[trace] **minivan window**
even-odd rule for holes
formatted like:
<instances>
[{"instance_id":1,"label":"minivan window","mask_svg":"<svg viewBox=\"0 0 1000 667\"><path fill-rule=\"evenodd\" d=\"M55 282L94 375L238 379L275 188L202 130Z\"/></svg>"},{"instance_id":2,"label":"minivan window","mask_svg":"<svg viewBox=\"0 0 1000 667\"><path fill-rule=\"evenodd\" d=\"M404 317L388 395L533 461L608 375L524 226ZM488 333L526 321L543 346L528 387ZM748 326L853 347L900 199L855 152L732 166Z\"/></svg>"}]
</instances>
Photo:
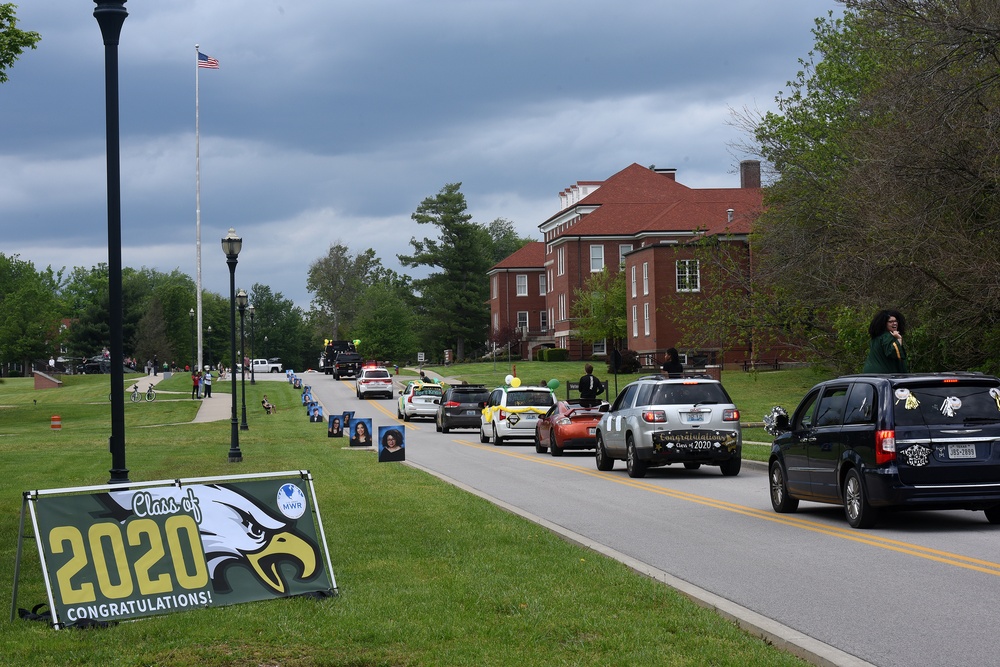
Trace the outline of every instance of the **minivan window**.
<instances>
[{"instance_id":1,"label":"minivan window","mask_svg":"<svg viewBox=\"0 0 1000 667\"><path fill-rule=\"evenodd\" d=\"M848 387L844 386L827 388L824 392L816 412L817 416L816 423L816 427L833 426L838 426L842 424L847 400Z\"/></svg>"},{"instance_id":2,"label":"minivan window","mask_svg":"<svg viewBox=\"0 0 1000 667\"><path fill-rule=\"evenodd\" d=\"M875 387L866 383L855 383L852 387L845 409L844 424L869 424L875 422L875 411L873 407L875 403Z\"/></svg>"},{"instance_id":3,"label":"minivan window","mask_svg":"<svg viewBox=\"0 0 1000 667\"><path fill-rule=\"evenodd\" d=\"M795 414L793 429L798 430L808 429L813 427L813 411L815 407L818 395L818 391L809 395L800 405Z\"/></svg>"},{"instance_id":4,"label":"minivan window","mask_svg":"<svg viewBox=\"0 0 1000 667\"><path fill-rule=\"evenodd\" d=\"M894 423L898 426L938 425L1000 422L1000 390L995 383L952 383L935 382L929 383L897 386L892 397Z\"/></svg>"}]
</instances>

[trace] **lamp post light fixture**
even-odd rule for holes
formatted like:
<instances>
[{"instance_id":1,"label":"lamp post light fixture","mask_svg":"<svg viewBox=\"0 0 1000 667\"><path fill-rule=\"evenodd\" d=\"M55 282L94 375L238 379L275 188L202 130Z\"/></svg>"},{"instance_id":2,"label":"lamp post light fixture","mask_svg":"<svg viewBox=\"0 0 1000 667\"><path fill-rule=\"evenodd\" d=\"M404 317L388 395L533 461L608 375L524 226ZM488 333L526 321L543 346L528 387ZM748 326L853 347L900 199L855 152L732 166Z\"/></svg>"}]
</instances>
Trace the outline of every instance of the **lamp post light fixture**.
<instances>
[{"instance_id":1,"label":"lamp post light fixture","mask_svg":"<svg viewBox=\"0 0 1000 667\"><path fill-rule=\"evenodd\" d=\"M246 361L245 350L244 313L247 306L248 299L247 294L243 289L239 289L236 298L240 316L240 353L244 363L242 367L241 377L242 419L240 426L240 430L248 430L248 426L246 414L245 387L245 381Z\"/></svg>"},{"instance_id":2,"label":"lamp post light fixture","mask_svg":"<svg viewBox=\"0 0 1000 667\"><path fill-rule=\"evenodd\" d=\"M111 432L109 447L112 458L109 483L129 483L125 459L125 421L123 384L124 380L122 271L121 228L121 186L118 66L118 48L121 29L128 13L124 6L126 0L95 0L94 16L100 27L105 49L106 126L108 221L108 263L110 348Z\"/></svg>"},{"instance_id":3,"label":"lamp post light fixture","mask_svg":"<svg viewBox=\"0 0 1000 667\"><path fill-rule=\"evenodd\" d=\"M253 359L255 352L254 346L255 316L255 309L252 304L247 307L251 325L251 385L255 385L255 370L253 364Z\"/></svg>"},{"instance_id":4,"label":"lamp post light fixture","mask_svg":"<svg viewBox=\"0 0 1000 667\"><path fill-rule=\"evenodd\" d=\"M237 388L235 371L236 367L236 321L235 316L236 308L235 273L239 253L242 247L242 238L236 235L234 228L230 228L227 234L222 240L222 248L226 255L230 276L230 309L231 367L233 371L232 376L231 439L228 462L242 462L242 455L239 445L239 424L237 416Z\"/></svg>"}]
</instances>

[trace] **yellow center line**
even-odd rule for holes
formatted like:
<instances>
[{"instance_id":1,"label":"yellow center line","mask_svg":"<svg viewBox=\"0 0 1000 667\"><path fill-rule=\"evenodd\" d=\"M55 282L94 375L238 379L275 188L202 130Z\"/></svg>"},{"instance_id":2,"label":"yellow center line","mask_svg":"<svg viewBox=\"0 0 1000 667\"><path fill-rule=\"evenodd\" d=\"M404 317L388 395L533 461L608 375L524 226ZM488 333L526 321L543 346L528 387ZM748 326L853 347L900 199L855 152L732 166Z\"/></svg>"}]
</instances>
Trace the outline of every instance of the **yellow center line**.
<instances>
[{"instance_id":1,"label":"yellow center line","mask_svg":"<svg viewBox=\"0 0 1000 667\"><path fill-rule=\"evenodd\" d=\"M529 454L497 448L492 445L485 445L464 440L452 440L459 444L543 465L554 467L668 497L739 514L850 541L979 572L1000 576L1000 563L979 559L863 532L850 528L822 525L803 518L788 514L782 514L668 488L638 479L622 476L613 472L603 472L595 469L591 470L549 458L541 458L536 454Z\"/></svg>"}]
</instances>

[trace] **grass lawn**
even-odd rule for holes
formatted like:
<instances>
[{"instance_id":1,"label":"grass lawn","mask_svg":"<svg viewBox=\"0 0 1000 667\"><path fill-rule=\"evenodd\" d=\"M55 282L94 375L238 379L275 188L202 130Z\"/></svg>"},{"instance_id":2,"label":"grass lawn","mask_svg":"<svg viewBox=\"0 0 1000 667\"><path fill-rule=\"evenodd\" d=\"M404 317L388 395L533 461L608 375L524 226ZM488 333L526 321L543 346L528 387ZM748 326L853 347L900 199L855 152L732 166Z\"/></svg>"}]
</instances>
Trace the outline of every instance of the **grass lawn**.
<instances>
[{"instance_id":1,"label":"grass lawn","mask_svg":"<svg viewBox=\"0 0 1000 667\"><path fill-rule=\"evenodd\" d=\"M322 665L367 666L426 665L802 665L801 661L738 629L734 624L612 560L570 544L535 525L406 465L378 465L372 452L353 451L326 437L325 425L307 422L297 391L286 383L246 384L249 430L240 433L243 464L227 464L230 423L191 424L199 402L191 400L187 376L181 375L160 382L155 403L125 404L127 463L133 481L306 469L313 473L340 595L326 600L289 599L183 612L129 622L108 629L55 631L40 622L0 622L0 662L36 665L255 665L278 666ZM0 384L0 455L4 472L0 485L0 578L12 582L22 491L102 484L108 480L110 427L107 376L69 376L61 389L34 391L31 379L4 379ZM33 537L24 543L18 606L28 608L47 599ZM265 390L280 411L265 417L257 407ZM212 389L224 401L230 384L220 381ZM49 429L52 415L62 416L62 432ZM573 378L575 364L566 366L559 377ZM535 381L554 376L539 369Z\"/></svg>"}]
</instances>

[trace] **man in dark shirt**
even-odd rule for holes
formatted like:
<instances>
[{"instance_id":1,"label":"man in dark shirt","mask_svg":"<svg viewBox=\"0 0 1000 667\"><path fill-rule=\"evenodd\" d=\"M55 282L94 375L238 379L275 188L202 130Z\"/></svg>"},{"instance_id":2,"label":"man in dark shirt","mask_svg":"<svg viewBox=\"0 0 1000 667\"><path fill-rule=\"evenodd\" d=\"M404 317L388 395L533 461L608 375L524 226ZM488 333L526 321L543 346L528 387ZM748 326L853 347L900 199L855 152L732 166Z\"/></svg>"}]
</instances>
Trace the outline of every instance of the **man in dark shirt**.
<instances>
[{"instance_id":1,"label":"man in dark shirt","mask_svg":"<svg viewBox=\"0 0 1000 667\"><path fill-rule=\"evenodd\" d=\"M603 392L604 387L600 380L593 375L593 366L589 363L585 365L585 375L580 378L579 384L579 388L581 403L586 403L594 406L598 403L597 396Z\"/></svg>"}]
</instances>

